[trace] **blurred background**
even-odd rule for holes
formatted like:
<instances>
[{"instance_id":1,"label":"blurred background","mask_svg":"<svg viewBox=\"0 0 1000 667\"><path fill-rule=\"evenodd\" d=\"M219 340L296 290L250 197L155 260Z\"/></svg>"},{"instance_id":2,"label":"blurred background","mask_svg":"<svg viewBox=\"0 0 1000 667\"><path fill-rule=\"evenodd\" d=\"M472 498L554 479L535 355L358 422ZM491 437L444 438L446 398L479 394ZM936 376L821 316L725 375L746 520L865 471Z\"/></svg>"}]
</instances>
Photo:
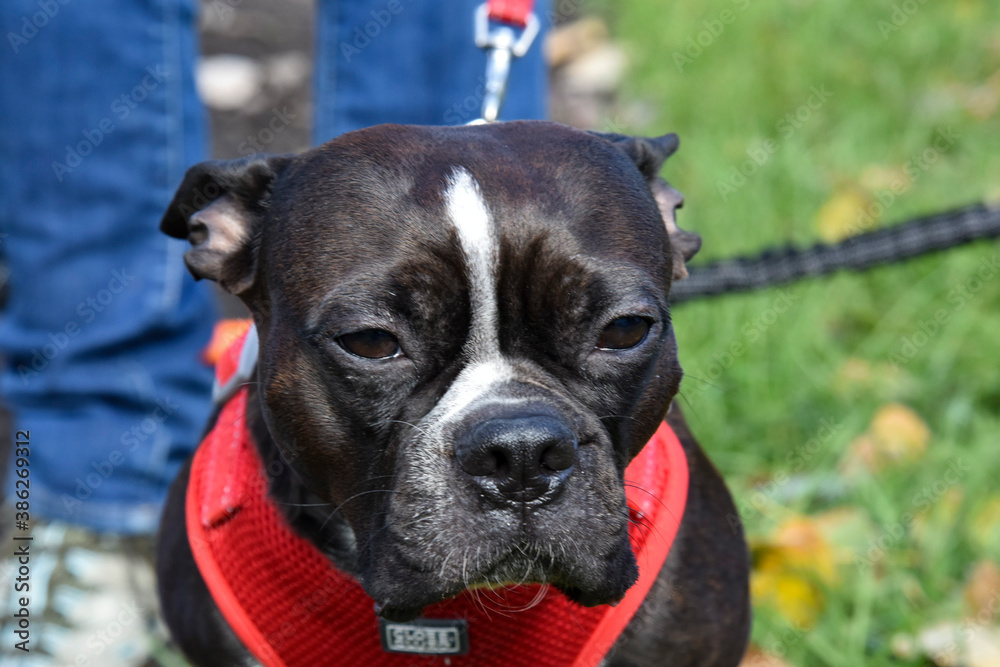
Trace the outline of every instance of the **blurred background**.
<instances>
[{"instance_id":1,"label":"blurred background","mask_svg":"<svg viewBox=\"0 0 1000 667\"><path fill-rule=\"evenodd\" d=\"M679 305L673 314L686 377L681 398L693 429L731 486L752 546L756 619L748 665L1000 665L1000 249L996 242L983 242L902 264ZM638 134L679 133L683 145L662 174L687 197L679 222L705 239L695 264L786 244L835 240L978 201L1000 205L1000 4L989 0L866 2L859 0L726 0L665 3L652 0L554 0L551 21L557 25L545 46L551 67L551 118L583 128ZM312 3L306 0L213 0L202 5L203 58L198 73L199 89L211 112L214 157L227 158L255 152L292 152L309 148Z\"/></svg>"}]
</instances>

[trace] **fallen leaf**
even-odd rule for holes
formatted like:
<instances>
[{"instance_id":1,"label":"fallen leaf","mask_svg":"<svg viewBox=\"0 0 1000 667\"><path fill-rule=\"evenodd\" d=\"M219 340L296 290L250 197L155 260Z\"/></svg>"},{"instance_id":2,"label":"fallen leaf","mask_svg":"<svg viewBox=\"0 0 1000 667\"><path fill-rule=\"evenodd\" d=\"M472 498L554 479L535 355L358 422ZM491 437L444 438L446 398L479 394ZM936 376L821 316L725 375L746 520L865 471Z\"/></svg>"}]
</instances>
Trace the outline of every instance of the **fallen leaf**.
<instances>
[{"instance_id":1,"label":"fallen leaf","mask_svg":"<svg viewBox=\"0 0 1000 667\"><path fill-rule=\"evenodd\" d=\"M764 570L754 572L751 579L751 593L754 603L769 606L791 622L806 628L812 628L824 606L823 594L817 585L809 578L800 574L767 564Z\"/></svg>"},{"instance_id":2,"label":"fallen leaf","mask_svg":"<svg viewBox=\"0 0 1000 667\"><path fill-rule=\"evenodd\" d=\"M892 461L915 460L921 458L926 451L930 436L930 431L926 424L916 412L907 406L897 403L890 403L879 409L873 418L871 428L872 434Z\"/></svg>"},{"instance_id":3,"label":"fallen leaf","mask_svg":"<svg viewBox=\"0 0 1000 667\"><path fill-rule=\"evenodd\" d=\"M769 606L793 623L806 628L813 626L824 605L823 587L831 585L837 581L835 552L811 517L793 517L780 524L771 536L757 541L754 547L754 570L751 582L751 593L755 602Z\"/></svg>"},{"instance_id":4,"label":"fallen leaf","mask_svg":"<svg viewBox=\"0 0 1000 667\"><path fill-rule=\"evenodd\" d=\"M873 229L878 223L878 207L873 207L873 211L868 210L873 200L861 189L854 186L837 192L817 211L814 225L821 239L829 243L837 242L847 238Z\"/></svg>"},{"instance_id":5,"label":"fallen leaf","mask_svg":"<svg viewBox=\"0 0 1000 667\"><path fill-rule=\"evenodd\" d=\"M748 649L738 667L793 667L790 663L780 658L774 654L766 651L755 645L751 645Z\"/></svg>"},{"instance_id":6,"label":"fallen leaf","mask_svg":"<svg viewBox=\"0 0 1000 667\"><path fill-rule=\"evenodd\" d=\"M926 452L930 437L930 431L926 424L915 411L904 405L897 403L889 403L880 408L875 414L867 431L853 440L841 462L841 471L849 475L861 472L877 472L888 465L910 462L921 459Z\"/></svg>"},{"instance_id":7,"label":"fallen leaf","mask_svg":"<svg viewBox=\"0 0 1000 667\"><path fill-rule=\"evenodd\" d=\"M963 591L966 607L966 614L975 622L981 624L989 623L995 618L1000 607L1000 567L995 562L984 560L975 564L966 581Z\"/></svg>"}]
</instances>

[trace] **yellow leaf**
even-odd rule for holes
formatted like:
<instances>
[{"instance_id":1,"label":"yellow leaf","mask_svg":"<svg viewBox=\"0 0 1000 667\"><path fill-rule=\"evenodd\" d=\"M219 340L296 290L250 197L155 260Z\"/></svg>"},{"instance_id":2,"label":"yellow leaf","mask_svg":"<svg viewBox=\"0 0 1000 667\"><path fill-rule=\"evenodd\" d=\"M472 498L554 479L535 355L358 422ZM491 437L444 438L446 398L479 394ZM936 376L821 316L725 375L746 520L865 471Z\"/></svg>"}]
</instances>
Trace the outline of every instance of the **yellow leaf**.
<instances>
[{"instance_id":1,"label":"yellow leaf","mask_svg":"<svg viewBox=\"0 0 1000 667\"><path fill-rule=\"evenodd\" d=\"M929 428L916 412L903 404L891 403L880 408L873 418L871 428L874 438L879 442L884 453L893 461L914 460L921 458L926 451L930 436Z\"/></svg>"},{"instance_id":2,"label":"yellow leaf","mask_svg":"<svg viewBox=\"0 0 1000 667\"><path fill-rule=\"evenodd\" d=\"M834 551L814 521L808 517L793 517L780 524L771 536L758 542L754 548L754 571L751 582L751 592L755 602L772 608L790 621L804 627L812 627L824 605L823 586L833 585L837 579Z\"/></svg>"},{"instance_id":3,"label":"yellow leaf","mask_svg":"<svg viewBox=\"0 0 1000 667\"><path fill-rule=\"evenodd\" d=\"M770 607L794 624L804 628L811 628L815 623L824 603L822 592L816 584L807 577L790 571L776 570L770 571L754 572L751 579L751 594L755 603Z\"/></svg>"},{"instance_id":4,"label":"yellow leaf","mask_svg":"<svg viewBox=\"0 0 1000 667\"><path fill-rule=\"evenodd\" d=\"M877 224L879 207L870 207L872 199L860 189L852 187L835 193L817 212L814 224L819 235L825 242L836 242L855 235L872 230Z\"/></svg>"},{"instance_id":5,"label":"yellow leaf","mask_svg":"<svg viewBox=\"0 0 1000 667\"><path fill-rule=\"evenodd\" d=\"M930 431L926 424L915 411L904 405L896 403L890 403L880 408L874 416L868 430L853 441L849 446L841 463L841 470L848 475L865 471L876 472L891 464L897 464L919 460L925 454L930 437Z\"/></svg>"}]
</instances>

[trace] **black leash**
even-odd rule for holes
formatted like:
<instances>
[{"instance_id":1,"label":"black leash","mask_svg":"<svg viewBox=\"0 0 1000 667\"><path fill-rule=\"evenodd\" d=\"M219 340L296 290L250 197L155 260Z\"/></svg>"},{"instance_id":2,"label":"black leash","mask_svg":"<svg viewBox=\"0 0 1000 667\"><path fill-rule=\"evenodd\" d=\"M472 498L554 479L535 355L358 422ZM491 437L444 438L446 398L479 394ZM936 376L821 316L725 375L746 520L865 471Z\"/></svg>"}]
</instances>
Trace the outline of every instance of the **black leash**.
<instances>
[{"instance_id":1,"label":"black leash","mask_svg":"<svg viewBox=\"0 0 1000 667\"><path fill-rule=\"evenodd\" d=\"M818 244L806 249L789 246L769 249L757 256L717 261L700 266L689 267L689 277L673 284L670 299L674 304L699 298L752 290L788 283L803 278L828 274L843 269L863 270L962 245L978 240L1000 237L1000 208L981 204L928 216L852 237L835 244Z\"/></svg>"}]
</instances>

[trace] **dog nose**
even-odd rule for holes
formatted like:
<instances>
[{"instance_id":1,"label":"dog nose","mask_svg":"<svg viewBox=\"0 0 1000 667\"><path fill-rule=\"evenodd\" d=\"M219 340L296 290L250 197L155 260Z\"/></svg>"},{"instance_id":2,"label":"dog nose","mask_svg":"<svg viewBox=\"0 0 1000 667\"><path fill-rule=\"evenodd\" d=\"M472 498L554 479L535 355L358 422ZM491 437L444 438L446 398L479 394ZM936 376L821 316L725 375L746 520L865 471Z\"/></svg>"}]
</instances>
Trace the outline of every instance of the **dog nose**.
<instances>
[{"instance_id":1,"label":"dog nose","mask_svg":"<svg viewBox=\"0 0 1000 667\"><path fill-rule=\"evenodd\" d=\"M577 439L563 422L548 416L526 416L513 418L494 418L481 422L456 441L456 455L460 466L478 485L488 499L502 502L508 500L526 502L554 497L554 491L564 483L576 461Z\"/></svg>"}]
</instances>

